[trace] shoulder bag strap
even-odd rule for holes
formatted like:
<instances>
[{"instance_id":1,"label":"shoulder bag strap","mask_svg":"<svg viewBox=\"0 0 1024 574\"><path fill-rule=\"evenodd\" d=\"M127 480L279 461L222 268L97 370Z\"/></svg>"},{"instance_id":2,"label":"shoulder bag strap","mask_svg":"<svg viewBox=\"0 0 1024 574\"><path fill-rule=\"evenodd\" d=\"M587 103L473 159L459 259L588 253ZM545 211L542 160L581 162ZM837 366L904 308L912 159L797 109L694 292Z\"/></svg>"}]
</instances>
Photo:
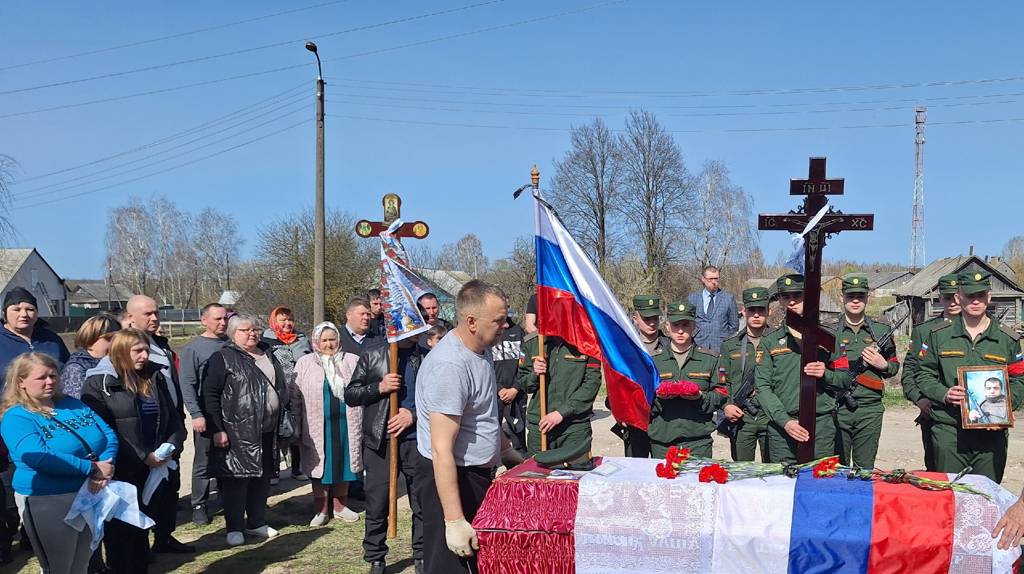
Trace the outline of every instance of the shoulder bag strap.
<instances>
[{"instance_id":1,"label":"shoulder bag strap","mask_svg":"<svg viewBox=\"0 0 1024 574\"><path fill-rule=\"evenodd\" d=\"M55 424L71 434L80 442L87 452L86 458L94 462L99 460L98 457L91 447L84 438L68 425L59 420L54 416L51 420Z\"/></svg>"}]
</instances>

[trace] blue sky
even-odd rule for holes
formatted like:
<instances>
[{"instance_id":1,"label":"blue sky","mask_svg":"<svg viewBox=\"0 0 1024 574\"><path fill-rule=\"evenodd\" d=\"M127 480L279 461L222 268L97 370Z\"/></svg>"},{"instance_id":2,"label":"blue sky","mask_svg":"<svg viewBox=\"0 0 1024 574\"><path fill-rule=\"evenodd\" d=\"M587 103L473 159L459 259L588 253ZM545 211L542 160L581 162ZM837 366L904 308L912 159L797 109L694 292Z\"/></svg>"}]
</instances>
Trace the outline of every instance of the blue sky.
<instances>
[{"instance_id":1,"label":"blue sky","mask_svg":"<svg viewBox=\"0 0 1024 574\"><path fill-rule=\"evenodd\" d=\"M551 161L566 151L569 127L600 115L617 130L630 108L647 107L673 132L691 170L708 158L725 161L735 181L753 195L757 211L786 211L798 202L787 195L788 178L804 176L810 155L826 155L830 176L846 178L847 195L834 201L845 212L876 212L876 232L839 235L826 250L826 257L908 262L914 155L913 109L918 102L930 107L925 159L927 258L964 253L972 243L981 254L996 254L1021 228L1016 184L1022 122L1024 94L1024 68L1020 67L1022 7L1016 3L986 4L984 10L965 3L716 3L505 0L445 14L324 37L331 33L472 5L480 2L387 2L310 0L306 3L104 3L7 1L0 8L0 149L20 161L22 182L14 186L16 245L37 247L62 276L102 276L106 213L131 197L166 196L188 211L211 206L234 214L251 250L258 226L313 204L314 66L303 40L317 38L327 80L326 194L328 205L363 217L379 215L381 194L400 192L406 218L428 220L435 246L476 232L492 259L507 254L515 237L533 231L529 203L511 200L510 191L525 181L534 162L549 177ZM133 47L44 63L24 64L207 28L316 4L320 7ZM286 45L187 64L46 88L38 87L287 41ZM103 103L32 113L26 112L165 89L290 66L287 70ZM770 260L789 244L783 234L763 234L762 247ZM160 145L150 144L257 104L237 115ZM144 150L48 177L30 179L145 146ZM208 159L201 158L304 121L299 126ZM984 216L984 223L963 221L970 211ZM152 173L194 160L190 165L148 177Z\"/></svg>"}]
</instances>

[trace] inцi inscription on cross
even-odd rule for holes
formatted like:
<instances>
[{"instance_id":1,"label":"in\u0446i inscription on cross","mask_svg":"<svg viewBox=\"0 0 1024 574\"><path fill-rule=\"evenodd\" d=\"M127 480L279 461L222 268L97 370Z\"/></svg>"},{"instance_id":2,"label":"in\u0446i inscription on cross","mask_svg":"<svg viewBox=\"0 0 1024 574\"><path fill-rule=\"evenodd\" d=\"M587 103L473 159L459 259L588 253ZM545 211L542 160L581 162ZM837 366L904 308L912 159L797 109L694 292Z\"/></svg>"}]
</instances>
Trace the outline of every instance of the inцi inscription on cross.
<instances>
[{"instance_id":1,"label":"in\u0446i inscription on cross","mask_svg":"<svg viewBox=\"0 0 1024 574\"><path fill-rule=\"evenodd\" d=\"M803 316L787 311L786 324L801 333L801 367L818 360L818 347L832 352L835 345L834 335L820 324L821 267L822 251L829 236L841 231L854 230L865 231L873 229L874 214L844 214L828 205L828 195L842 195L844 191L844 180L826 178L826 158L811 157L807 179L792 179L790 183L790 195L804 195L803 204L797 209L785 214L759 214L758 223L759 230L781 230L804 234L804 268L805 282ZM803 373L802 367L800 379L799 423L810 434L809 441L798 443L797 456L799 462L807 462L814 459L817 379ZM806 229L813 222L813 227Z\"/></svg>"}]
</instances>

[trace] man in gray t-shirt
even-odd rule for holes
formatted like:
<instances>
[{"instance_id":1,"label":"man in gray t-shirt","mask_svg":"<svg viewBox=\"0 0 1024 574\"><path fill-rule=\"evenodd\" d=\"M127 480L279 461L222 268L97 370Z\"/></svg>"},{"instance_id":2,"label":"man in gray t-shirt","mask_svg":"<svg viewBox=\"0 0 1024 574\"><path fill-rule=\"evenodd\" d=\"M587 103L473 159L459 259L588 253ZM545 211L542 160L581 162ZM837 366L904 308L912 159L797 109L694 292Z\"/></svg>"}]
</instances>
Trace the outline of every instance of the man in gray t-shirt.
<instances>
[{"instance_id":1,"label":"man in gray t-shirt","mask_svg":"<svg viewBox=\"0 0 1024 574\"><path fill-rule=\"evenodd\" d=\"M504 293L495 286L474 279L463 286L456 299L458 326L449 332L425 358L418 373L416 382L417 438L419 458L417 472L417 486L423 517L425 573L430 574L449 574L455 572L477 572L474 552L478 547L477 535L470 524L485 496L504 441L499 425L499 409L493 365L489 350L501 337L506 326L507 305Z\"/></svg>"},{"instance_id":2,"label":"man in gray t-shirt","mask_svg":"<svg viewBox=\"0 0 1024 574\"><path fill-rule=\"evenodd\" d=\"M444 337L430 352L424 360L417 376L416 398L418 450L423 457L431 458L430 413L459 416L459 428L455 440L453 453L456 466L492 466L496 465L499 446L499 409L492 358L489 352L478 354L468 349L458 335Z\"/></svg>"}]
</instances>

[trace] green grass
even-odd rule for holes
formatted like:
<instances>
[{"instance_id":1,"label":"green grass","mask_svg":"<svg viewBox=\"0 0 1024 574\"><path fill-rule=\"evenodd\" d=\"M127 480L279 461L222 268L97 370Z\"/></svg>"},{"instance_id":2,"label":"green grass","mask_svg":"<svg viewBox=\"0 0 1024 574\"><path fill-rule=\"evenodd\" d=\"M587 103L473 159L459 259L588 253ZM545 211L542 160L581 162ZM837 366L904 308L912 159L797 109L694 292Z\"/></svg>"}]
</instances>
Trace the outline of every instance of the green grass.
<instances>
[{"instance_id":1,"label":"green grass","mask_svg":"<svg viewBox=\"0 0 1024 574\"><path fill-rule=\"evenodd\" d=\"M895 386L885 385L883 392L882 403L884 408L907 408L913 405L905 397L901 386Z\"/></svg>"},{"instance_id":2,"label":"green grass","mask_svg":"<svg viewBox=\"0 0 1024 574\"><path fill-rule=\"evenodd\" d=\"M193 555L159 555L157 562L151 565L150 572L247 574L261 572L279 574L364 574L369 568L362 558L363 519L353 524L332 520L326 527L314 528L305 526L312 517L311 498L308 494L280 501L268 510L268 523L281 532L276 539L231 548L227 546L224 518L219 513L210 525L199 528L188 521L177 528L175 535L178 539L197 546L198 552ZM400 506L398 537L389 542L388 572L412 572L411 529L411 513ZM19 551L12 569L2 571L23 574L37 574L39 570L36 560ZM185 511L179 513L179 522L190 518Z\"/></svg>"}]
</instances>

